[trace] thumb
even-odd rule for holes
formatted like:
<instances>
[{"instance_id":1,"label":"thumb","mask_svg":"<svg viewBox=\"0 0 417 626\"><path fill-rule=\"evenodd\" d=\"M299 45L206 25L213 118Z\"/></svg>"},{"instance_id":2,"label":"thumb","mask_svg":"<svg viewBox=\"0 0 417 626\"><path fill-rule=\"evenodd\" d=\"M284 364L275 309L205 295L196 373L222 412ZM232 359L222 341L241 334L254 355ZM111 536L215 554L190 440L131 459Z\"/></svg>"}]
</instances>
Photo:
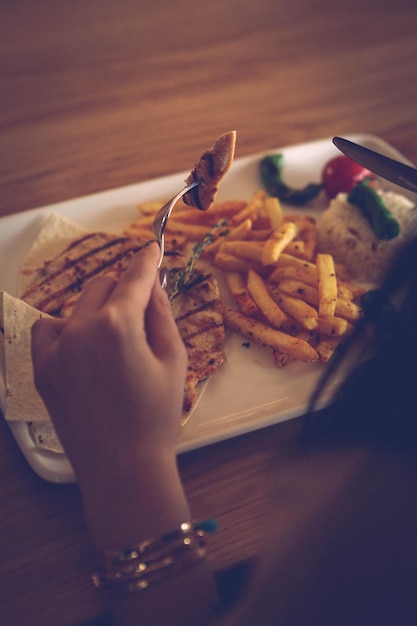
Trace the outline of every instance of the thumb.
<instances>
[{"instance_id":1,"label":"thumb","mask_svg":"<svg viewBox=\"0 0 417 626\"><path fill-rule=\"evenodd\" d=\"M159 278L157 278L152 289L151 296L146 313L145 320L148 342L156 357L159 358L179 358L185 351L184 345L180 336L178 328L173 316L171 308L166 292L160 285Z\"/></svg>"}]
</instances>

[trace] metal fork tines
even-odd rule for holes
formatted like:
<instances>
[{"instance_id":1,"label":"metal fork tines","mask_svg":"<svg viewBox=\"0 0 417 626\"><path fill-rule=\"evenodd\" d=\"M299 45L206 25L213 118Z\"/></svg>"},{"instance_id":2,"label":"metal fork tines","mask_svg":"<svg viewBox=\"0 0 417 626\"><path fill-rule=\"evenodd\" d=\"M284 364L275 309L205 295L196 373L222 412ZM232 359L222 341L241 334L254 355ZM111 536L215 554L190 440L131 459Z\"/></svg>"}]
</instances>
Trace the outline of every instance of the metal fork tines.
<instances>
[{"instance_id":1,"label":"metal fork tines","mask_svg":"<svg viewBox=\"0 0 417 626\"><path fill-rule=\"evenodd\" d=\"M164 231L169 217L176 202L188 192L199 184L199 181L194 181L184 188L166 203L158 212L154 219L152 229L160 247L160 258L158 264L158 268L161 266L164 255Z\"/></svg>"}]
</instances>

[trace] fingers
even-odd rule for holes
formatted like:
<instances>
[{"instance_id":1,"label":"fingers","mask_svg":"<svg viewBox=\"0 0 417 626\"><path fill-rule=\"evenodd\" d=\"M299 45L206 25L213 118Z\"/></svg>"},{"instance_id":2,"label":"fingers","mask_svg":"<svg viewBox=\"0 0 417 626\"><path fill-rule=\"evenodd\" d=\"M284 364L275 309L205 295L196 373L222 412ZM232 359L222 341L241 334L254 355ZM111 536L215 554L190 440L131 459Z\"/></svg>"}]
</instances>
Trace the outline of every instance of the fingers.
<instances>
[{"instance_id":1,"label":"fingers","mask_svg":"<svg viewBox=\"0 0 417 626\"><path fill-rule=\"evenodd\" d=\"M159 257L159 247L156 241L151 245L147 245L139 252L135 256L129 265L128 269L123 273L117 285L111 296L110 300L112 304L123 302L123 306L132 306L139 310L145 310L148 303L157 273L157 265Z\"/></svg>"},{"instance_id":2,"label":"fingers","mask_svg":"<svg viewBox=\"0 0 417 626\"><path fill-rule=\"evenodd\" d=\"M138 282L143 283L151 291L157 271L157 265L159 258L159 247L156 241L141 249L135 256L129 265L127 269L122 275L119 282L117 296L121 295L123 297L124 292L133 289Z\"/></svg>"},{"instance_id":3,"label":"fingers","mask_svg":"<svg viewBox=\"0 0 417 626\"><path fill-rule=\"evenodd\" d=\"M90 326L91 320L95 318L96 314L108 307L117 312L118 322L120 329L134 325L139 332L145 331L146 341L157 358L165 359L169 356L175 359L182 354L183 346L171 310L166 293L160 285L157 267L159 256L159 248L157 244L145 246L133 259L130 265L118 282L108 276L98 277L87 284L69 320L44 319L35 324L32 333L32 345L34 365L40 366L45 352L59 337L66 324L78 334L92 330Z\"/></svg>"},{"instance_id":4,"label":"fingers","mask_svg":"<svg viewBox=\"0 0 417 626\"><path fill-rule=\"evenodd\" d=\"M74 308L72 317L83 315L86 313L93 314L100 310L103 305L107 302L117 285L117 281L109 276L99 276L86 284L80 297Z\"/></svg>"},{"instance_id":5,"label":"fingers","mask_svg":"<svg viewBox=\"0 0 417 626\"><path fill-rule=\"evenodd\" d=\"M43 318L36 321L32 326L31 332L32 336L32 344L38 349L45 345L49 345L55 341L60 335L67 322L67 320L59 318Z\"/></svg>"},{"instance_id":6,"label":"fingers","mask_svg":"<svg viewBox=\"0 0 417 626\"><path fill-rule=\"evenodd\" d=\"M31 342L32 358L35 371L40 370L46 355L60 336L67 323L68 320L51 318L43 318L36 321L33 325L31 331Z\"/></svg>"}]
</instances>

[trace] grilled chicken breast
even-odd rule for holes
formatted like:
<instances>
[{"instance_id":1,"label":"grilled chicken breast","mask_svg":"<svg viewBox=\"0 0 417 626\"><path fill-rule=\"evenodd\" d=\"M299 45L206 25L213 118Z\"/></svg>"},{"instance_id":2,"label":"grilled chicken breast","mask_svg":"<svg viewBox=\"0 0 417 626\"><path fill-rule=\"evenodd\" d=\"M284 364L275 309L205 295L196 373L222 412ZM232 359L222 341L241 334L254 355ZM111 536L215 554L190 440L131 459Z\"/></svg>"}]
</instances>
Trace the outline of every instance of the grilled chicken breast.
<instances>
[{"instance_id":1,"label":"grilled chicken breast","mask_svg":"<svg viewBox=\"0 0 417 626\"><path fill-rule=\"evenodd\" d=\"M21 299L36 308L51 315L60 315L60 310L68 298L80 293L85 282L98 275L111 273L117 277L126 269L132 256L140 249L144 242L125 237L118 237L105 233L88 234L72 243L66 250L56 257L46 262L37 272L37 278L27 288Z\"/></svg>"},{"instance_id":2,"label":"grilled chicken breast","mask_svg":"<svg viewBox=\"0 0 417 626\"><path fill-rule=\"evenodd\" d=\"M173 299L172 310L181 336L186 348L188 356L188 367L185 385L184 402L184 411L190 411L194 405L198 393L197 386L199 382L216 373L220 365L225 362L226 358L223 348L225 337L225 330L223 316L223 308L221 302L218 281L211 275L195 270L190 280L182 291Z\"/></svg>"},{"instance_id":3,"label":"grilled chicken breast","mask_svg":"<svg viewBox=\"0 0 417 626\"><path fill-rule=\"evenodd\" d=\"M81 294L83 287L88 280L101 274L110 274L116 278L126 269L133 255L142 247L143 243L137 240L103 233L93 233L82 237L74 242L63 252L47 262L37 272L37 278L28 287L21 298L35 308L51 315L68 318ZM186 287L174 298L172 306L175 319L188 354L188 368L184 396L184 411L189 412L193 407L198 396L197 386L199 382L216 373L217 369L226 360L222 347L225 337L222 308L217 281L214 277L195 270ZM184 267L185 261L183 257L174 254L171 258L167 256L165 263L172 273Z\"/></svg>"}]
</instances>

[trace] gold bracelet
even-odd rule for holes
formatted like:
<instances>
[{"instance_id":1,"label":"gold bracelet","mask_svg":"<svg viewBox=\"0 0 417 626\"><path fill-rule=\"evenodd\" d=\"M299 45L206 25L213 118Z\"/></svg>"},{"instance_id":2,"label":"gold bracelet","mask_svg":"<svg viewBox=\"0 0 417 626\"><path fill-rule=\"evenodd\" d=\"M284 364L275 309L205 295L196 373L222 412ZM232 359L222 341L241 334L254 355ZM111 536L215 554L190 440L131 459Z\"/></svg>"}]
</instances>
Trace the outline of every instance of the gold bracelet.
<instances>
[{"instance_id":1,"label":"gold bracelet","mask_svg":"<svg viewBox=\"0 0 417 626\"><path fill-rule=\"evenodd\" d=\"M132 592L143 590L169 575L178 574L206 556L205 534L217 531L217 525L212 519L205 522L196 525L190 522L183 522L178 529L157 538L147 539L128 549L115 551L107 550L97 555L97 568L92 577L93 583L96 587L121 585L125 591Z\"/></svg>"}]
</instances>

